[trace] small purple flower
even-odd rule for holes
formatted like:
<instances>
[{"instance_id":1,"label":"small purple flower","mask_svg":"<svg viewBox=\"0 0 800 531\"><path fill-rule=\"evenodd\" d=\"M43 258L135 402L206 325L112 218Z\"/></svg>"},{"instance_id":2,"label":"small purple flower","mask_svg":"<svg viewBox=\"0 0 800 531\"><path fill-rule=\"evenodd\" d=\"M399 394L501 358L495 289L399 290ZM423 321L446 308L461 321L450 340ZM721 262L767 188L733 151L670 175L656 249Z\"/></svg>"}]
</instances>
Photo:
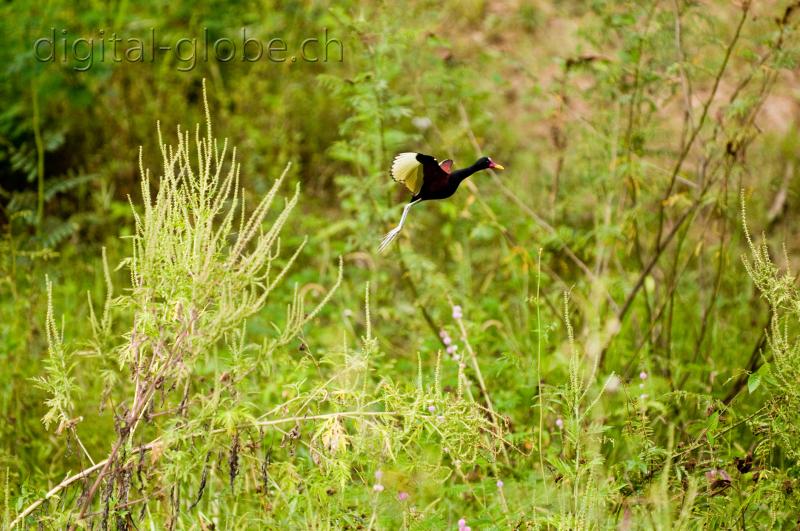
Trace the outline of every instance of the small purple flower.
<instances>
[{"instance_id":1,"label":"small purple flower","mask_svg":"<svg viewBox=\"0 0 800 531\"><path fill-rule=\"evenodd\" d=\"M461 306L459 305L454 305L452 308L452 315L453 319L458 320L462 319L463 315Z\"/></svg>"},{"instance_id":2,"label":"small purple flower","mask_svg":"<svg viewBox=\"0 0 800 531\"><path fill-rule=\"evenodd\" d=\"M447 346L449 351L450 345L451 347L452 340L450 336L448 335L446 335L442 337L442 340L445 346Z\"/></svg>"},{"instance_id":3,"label":"small purple flower","mask_svg":"<svg viewBox=\"0 0 800 531\"><path fill-rule=\"evenodd\" d=\"M497 480L496 485L498 489L502 489L504 486L504 482L501 480Z\"/></svg>"},{"instance_id":4,"label":"small purple flower","mask_svg":"<svg viewBox=\"0 0 800 531\"><path fill-rule=\"evenodd\" d=\"M448 346L447 346L446 350L448 354L453 354L457 351L458 347L457 345L452 344Z\"/></svg>"},{"instance_id":5,"label":"small purple flower","mask_svg":"<svg viewBox=\"0 0 800 531\"><path fill-rule=\"evenodd\" d=\"M445 418L443 415L438 415L437 417L437 421L442 422L446 419Z\"/></svg>"},{"instance_id":6,"label":"small purple flower","mask_svg":"<svg viewBox=\"0 0 800 531\"><path fill-rule=\"evenodd\" d=\"M646 380L648 377L648 373L644 370L640 372L639 376L641 380Z\"/></svg>"},{"instance_id":7,"label":"small purple flower","mask_svg":"<svg viewBox=\"0 0 800 531\"><path fill-rule=\"evenodd\" d=\"M461 531L462 530L465 528L466 528L466 522L465 518L462 518L458 520L458 527Z\"/></svg>"},{"instance_id":8,"label":"small purple flower","mask_svg":"<svg viewBox=\"0 0 800 531\"><path fill-rule=\"evenodd\" d=\"M383 474L382 470L378 469L379 470L376 470L374 474L375 478L379 483L383 476Z\"/></svg>"},{"instance_id":9,"label":"small purple flower","mask_svg":"<svg viewBox=\"0 0 800 531\"><path fill-rule=\"evenodd\" d=\"M432 413L435 412L436 408L434 405L429 405L427 409L428 409L428 411Z\"/></svg>"},{"instance_id":10,"label":"small purple flower","mask_svg":"<svg viewBox=\"0 0 800 531\"><path fill-rule=\"evenodd\" d=\"M384 486L381 484L375 484L373 487L373 491L377 493L379 493L383 491L384 490Z\"/></svg>"},{"instance_id":11,"label":"small purple flower","mask_svg":"<svg viewBox=\"0 0 800 531\"><path fill-rule=\"evenodd\" d=\"M409 493L405 492L406 491L402 491L398 493L397 498L398 500L402 502L407 500L409 497Z\"/></svg>"},{"instance_id":12,"label":"small purple flower","mask_svg":"<svg viewBox=\"0 0 800 531\"><path fill-rule=\"evenodd\" d=\"M448 336L448 334L446 330L442 329L439 331L439 335L442 339Z\"/></svg>"},{"instance_id":13,"label":"small purple flower","mask_svg":"<svg viewBox=\"0 0 800 531\"><path fill-rule=\"evenodd\" d=\"M556 426L560 429L563 429L564 424L563 420L559 417L560 418L557 418L555 422Z\"/></svg>"}]
</instances>

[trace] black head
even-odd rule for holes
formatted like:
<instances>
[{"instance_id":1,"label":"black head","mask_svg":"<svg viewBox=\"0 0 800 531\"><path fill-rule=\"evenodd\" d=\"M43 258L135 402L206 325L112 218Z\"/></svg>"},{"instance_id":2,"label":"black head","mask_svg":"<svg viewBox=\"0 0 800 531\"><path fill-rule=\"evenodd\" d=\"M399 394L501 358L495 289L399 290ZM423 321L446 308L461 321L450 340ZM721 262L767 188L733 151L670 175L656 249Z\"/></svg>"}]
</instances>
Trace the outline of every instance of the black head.
<instances>
[{"instance_id":1,"label":"black head","mask_svg":"<svg viewBox=\"0 0 800 531\"><path fill-rule=\"evenodd\" d=\"M496 163L489 157L482 157L476 161L475 166L481 170L488 169L502 170L505 168L501 165Z\"/></svg>"}]
</instances>

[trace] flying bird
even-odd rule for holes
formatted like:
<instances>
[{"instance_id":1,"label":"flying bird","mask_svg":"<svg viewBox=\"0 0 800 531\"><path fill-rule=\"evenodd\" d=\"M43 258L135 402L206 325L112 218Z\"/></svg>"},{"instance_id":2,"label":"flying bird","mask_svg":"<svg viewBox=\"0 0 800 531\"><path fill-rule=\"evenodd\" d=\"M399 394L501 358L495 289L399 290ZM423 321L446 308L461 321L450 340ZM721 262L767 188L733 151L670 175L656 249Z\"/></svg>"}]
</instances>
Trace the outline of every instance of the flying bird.
<instances>
[{"instance_id":1,"label":"flying bird","mask_svg":"<svg viewBox=\"0 0 800 531\"><path fill-rule=\"evenodd\" d=\"M503 170L505 168L488 157L479 158L472 166L452 171L453 161L449 159L444 161L440 164L433 156L412 152L399 153L394 159L391 168L391 177L397 182L403 183L413 195L409 203L404 207L399 224L385 235L378 249L381 253L399 234L405 222L409 209L414 205L423 201L444 199L448 198L454 194L463 180L479 171L487 169Z\"/></svg>"}]
</instances>

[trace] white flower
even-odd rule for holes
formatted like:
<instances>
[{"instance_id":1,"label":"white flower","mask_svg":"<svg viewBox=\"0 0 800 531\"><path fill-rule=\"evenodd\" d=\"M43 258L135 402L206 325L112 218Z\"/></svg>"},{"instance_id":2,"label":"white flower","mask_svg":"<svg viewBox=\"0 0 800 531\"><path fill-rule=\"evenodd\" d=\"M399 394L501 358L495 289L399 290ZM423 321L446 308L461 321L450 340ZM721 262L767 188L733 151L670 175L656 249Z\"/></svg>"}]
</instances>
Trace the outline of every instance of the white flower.
<instances>
[{"instance_id":1,"label":"white flower","mask_svg":"<svg viewBox=\"0 0 800 531\"><path fill-rule=\"evenodd\" d=\"M617 391L621 384L621 380L616 374L612 374L608 379L605 387L607 391L612 393Z\"/></svg>"},{"instance_id":2,"label":"white flower","mask_svg":"<svg viewBox=\"0 0 800 531\"><path fill-rule=\"evenodd\" d=\"M432 120L427 117L415 117L412 119L412 123L417 129L424 130L430 128L432 124Z\"/></svg>"}]
</instances>

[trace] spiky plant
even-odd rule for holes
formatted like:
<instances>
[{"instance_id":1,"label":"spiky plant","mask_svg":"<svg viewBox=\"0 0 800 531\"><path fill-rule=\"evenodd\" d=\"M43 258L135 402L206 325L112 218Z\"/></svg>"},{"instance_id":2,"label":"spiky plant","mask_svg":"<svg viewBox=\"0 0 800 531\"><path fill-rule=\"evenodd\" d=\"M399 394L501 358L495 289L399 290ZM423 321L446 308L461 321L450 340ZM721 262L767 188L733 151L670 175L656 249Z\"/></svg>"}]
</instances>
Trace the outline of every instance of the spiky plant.
<instances>
[{"instance_id":1,"label":"spiky plant","mask_svg":"<svg viewBox=\"0 0 800 531\"><path fill-rule=\"evenodd\" d=\"M240 167L235 149L214 137L204 85L206 126L197 126L193 135L177 127L177 145L166 144L158 127L163 167L153 196L151 171L145 168L141 149L140 162L143 209L140 213L131 201L135 223L131 257L125 261L130 271L130 286L124 295L112 300L111 276L103 254L109 299L99 320L90 306L90 319L94 338L90 351L117 367L117 374L105 377L117 387L105 394L116 432L108 457L93 466L94 477L73 508L62 513L58 521L87 517L101 491L104 522L115 508L127 507L136 452L156 451L164 463L140 478L136 489L149 496L160 489L158 478L176 479L177 463L186 458L185 447L194 438L216 432L227 433L234 441L238 439L238 426L252 419L225 389L246 376L256 363L244 358L255 350L244 343L244 322L261 309L300 253L305 241L280 266L280 231L298 200L300 187L277 211L272 221L267 220L290 166L275 180L268 193L251 210L246 207L244 191L239 190ZM70 371L72 359L56 326L51 302L46 320L50 356L46 375L37 380L52 396L44 421L75 430L80 418L73 419L74 404ZM305 313L301 298L296 295L289 307L285 327L254 353L264 356L296 335L333 293L333 289L317 308ZM231 351L239 362L237 374L226 374L223 381L207 387L199 384L197 370L206 366L222 351Z\"/></svg>"}]
</instances>

